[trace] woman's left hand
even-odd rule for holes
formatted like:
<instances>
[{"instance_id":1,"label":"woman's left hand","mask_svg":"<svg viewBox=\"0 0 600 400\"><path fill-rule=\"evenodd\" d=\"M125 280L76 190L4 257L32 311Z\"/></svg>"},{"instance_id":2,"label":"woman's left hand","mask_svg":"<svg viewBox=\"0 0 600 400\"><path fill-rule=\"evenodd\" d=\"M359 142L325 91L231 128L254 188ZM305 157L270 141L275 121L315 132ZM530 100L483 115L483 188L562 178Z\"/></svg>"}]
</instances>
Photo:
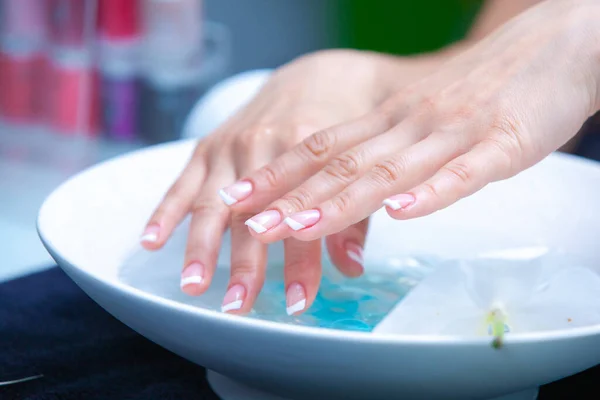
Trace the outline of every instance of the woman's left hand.
<instances>
[{"instance_id":1,"label":"woman's left hand","mask_svg":"<svg viewBox=\"0 0 600 400\"><path fill-rule=\"evenodd\" d=\"M248 223L254 236L267 243L290 237L305 241L312 240L341 231L346 227L364 219L385 204L390 217L401 219L420 217L444 208L480 189L491 182L508 178L538 162L569 140L600 106L600 3L596 0L548 0L520 15L471 48L440 67L437 72L399 91L361 120L319 132L246 179L250 181L267 171L280 181L273 186L282 185L298 171L290 166L303 160L303 169L313 168L319 171L296 188L266 207L267 211L252 217ZM376 127L368 122L382 120L387 122Z\"/></svg>"},{"instance_id":2,"label":"woman's left hand","mask_svg":"<svg viewBox=\"0 0 600 400\"><path fill-rule=\"evenodd\" d=\"M230 228L232 245L230 282L223 304L223 310L232 313L245 313L250 311L264 281L266 262L266 245L252 238L243 222L266 206L273 196L281 195L301 183L304 176L314 172L310 170L298 171L282 185L270 191L263 190L274 178L267 173L241 185L228 186L237 179L268 163L314 132L367 113L386 96L391 81L398 85L412 82L435 63L431 58L401 59L372 53L355 51L324 51L302 57L276 70L254 99L212 134L200 141L186 167L151 216L142 238L143 246L150 250L160 249L166 242L176 226L190 212L192 216L181 282L182 290L191 295L199 295L209 288L214 274L222 236L226 228ZM321 241L305 242L290 238L284 241L285 259L285 279L289 314L300 313L309 307L316 295L321 277ZM357 276L362 273L361 250L367 231L366 219L337 234L329 236L326 242L332 261L341 272L348 276ZM251 194L254 188L261 188L258 194Z\"/></svg>"}]
</instances>

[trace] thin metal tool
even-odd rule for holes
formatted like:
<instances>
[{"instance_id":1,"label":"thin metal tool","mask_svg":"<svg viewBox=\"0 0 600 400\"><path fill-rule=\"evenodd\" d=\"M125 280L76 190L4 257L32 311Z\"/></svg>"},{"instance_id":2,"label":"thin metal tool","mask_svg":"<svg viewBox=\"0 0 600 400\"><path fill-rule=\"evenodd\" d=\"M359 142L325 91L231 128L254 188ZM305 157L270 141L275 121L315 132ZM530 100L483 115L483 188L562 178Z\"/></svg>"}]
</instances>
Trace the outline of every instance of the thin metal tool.
<instances>
[{"instance_id":1,"label":"thin metal tool","mask_svg":"<svg viewBox=\"0 0 600 400\"><path fill-rule=\"evenodd\" d=\"M15 380L0 382L0 386L6 386L14 384L22 383L33 380L38 379L43 377L42 373L41 375L37 375L19 379Z\"/></svg>"}]
</instances>

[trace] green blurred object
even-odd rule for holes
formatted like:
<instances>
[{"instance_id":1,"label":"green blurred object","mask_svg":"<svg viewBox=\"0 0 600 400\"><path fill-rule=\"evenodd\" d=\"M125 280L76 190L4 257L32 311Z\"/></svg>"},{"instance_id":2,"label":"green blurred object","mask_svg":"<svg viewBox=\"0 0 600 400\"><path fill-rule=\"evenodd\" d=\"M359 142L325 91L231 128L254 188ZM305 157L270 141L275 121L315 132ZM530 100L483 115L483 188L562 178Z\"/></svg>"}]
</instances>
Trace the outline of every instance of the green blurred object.
<instances>
[{"instance_id":1,"label":"green blurred object","mask_svg":"<svg viewBox=\"0 0 600 400\"><path fill-rule=\"evenodd\" d=\"M345 47L403 55L419 53L435 50L462 38L468 31L484 0L341 0L339 4L339 24L341 31L341 46Z\"/></svg>"}]
</instances>

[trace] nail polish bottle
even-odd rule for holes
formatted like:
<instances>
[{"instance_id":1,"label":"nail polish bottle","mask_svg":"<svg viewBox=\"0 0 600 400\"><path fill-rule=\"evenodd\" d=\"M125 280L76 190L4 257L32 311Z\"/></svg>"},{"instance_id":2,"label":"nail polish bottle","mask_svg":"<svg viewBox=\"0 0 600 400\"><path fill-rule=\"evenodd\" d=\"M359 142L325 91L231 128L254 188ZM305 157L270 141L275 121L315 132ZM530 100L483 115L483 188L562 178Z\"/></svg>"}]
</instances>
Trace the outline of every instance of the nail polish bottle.
<instances>
[{"instance_id":1,"label":"nail polish bottle","mask_svg":"<svg viewBox=\"0 0 600 400\"><path fill-rule=\"evenodd\" d=\"M138 117L138 62L140 37L139 28L139 0L99 0L99 59L101 102L101 120L102 130L109 138L120 141L132 141L136 139Z\"/></svg>"},{"instance_id":2,"label":"nail polish bottle","mask_svg":"<svg viewBox=\"0 0 600 400\"><path fill-rule=\"evenodd\" d=\"M8 122L21 125L36 123L42 114L42 105L40 99L43 92L44 64L44 50L46 35L45 12L45 2L36 0L3 0L0 4L2 11L0 19L0 116Z\"/></svg>"},{"instance_id":3,"label":"nail polish bottle","mask_svg":"<svg viewBox=\"0 0 600 400\"><path fill-rule=\"evenodd\" d=\"M145 142L156 143L178 139L188 114L204 90L202 76L202 2L198 0L174 0L170 1L146 0L143 4L143 29L144 35L141 58L141 92L140 133Z\"/></svg>"},{"instance_id":4,"label":"nail polish bottle","mask_svg":"<svg viewBox=\"0 0 600 400\"><path fill-rule=\"evenodd\" d=\"M97 16L97 0L49 0L50 6L49 14L50 18L49 54L50 72L50 77L48 105L48 120L53 131L61 135L76 136L95 136L98 132L98 75L94 65L94 40Z\"/></svg>"}]
</instances>

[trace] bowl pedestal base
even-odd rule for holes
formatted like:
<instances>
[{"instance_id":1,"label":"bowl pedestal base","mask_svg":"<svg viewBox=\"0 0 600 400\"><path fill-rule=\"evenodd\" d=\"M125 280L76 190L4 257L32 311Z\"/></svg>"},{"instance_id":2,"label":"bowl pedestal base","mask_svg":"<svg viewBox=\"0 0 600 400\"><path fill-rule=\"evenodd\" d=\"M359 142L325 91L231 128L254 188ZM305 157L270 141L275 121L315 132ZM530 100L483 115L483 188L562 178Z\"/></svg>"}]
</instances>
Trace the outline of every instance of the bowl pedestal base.
<instances>
[{"instance_id":1,"label":"bowl pedestal base","mask_svg":"<svg viewBox=\"0 0 600 400\"><path fill-rule=\"evenodd\" d=\"M243 384L208 369L206 376L209 383L214 392L218 395L221 400L291 400L281 397L249 387ZM528 390L499 397L490 400L536 400L538 396L538 388L534 388Z\"/></svg>"}]
</instances>

